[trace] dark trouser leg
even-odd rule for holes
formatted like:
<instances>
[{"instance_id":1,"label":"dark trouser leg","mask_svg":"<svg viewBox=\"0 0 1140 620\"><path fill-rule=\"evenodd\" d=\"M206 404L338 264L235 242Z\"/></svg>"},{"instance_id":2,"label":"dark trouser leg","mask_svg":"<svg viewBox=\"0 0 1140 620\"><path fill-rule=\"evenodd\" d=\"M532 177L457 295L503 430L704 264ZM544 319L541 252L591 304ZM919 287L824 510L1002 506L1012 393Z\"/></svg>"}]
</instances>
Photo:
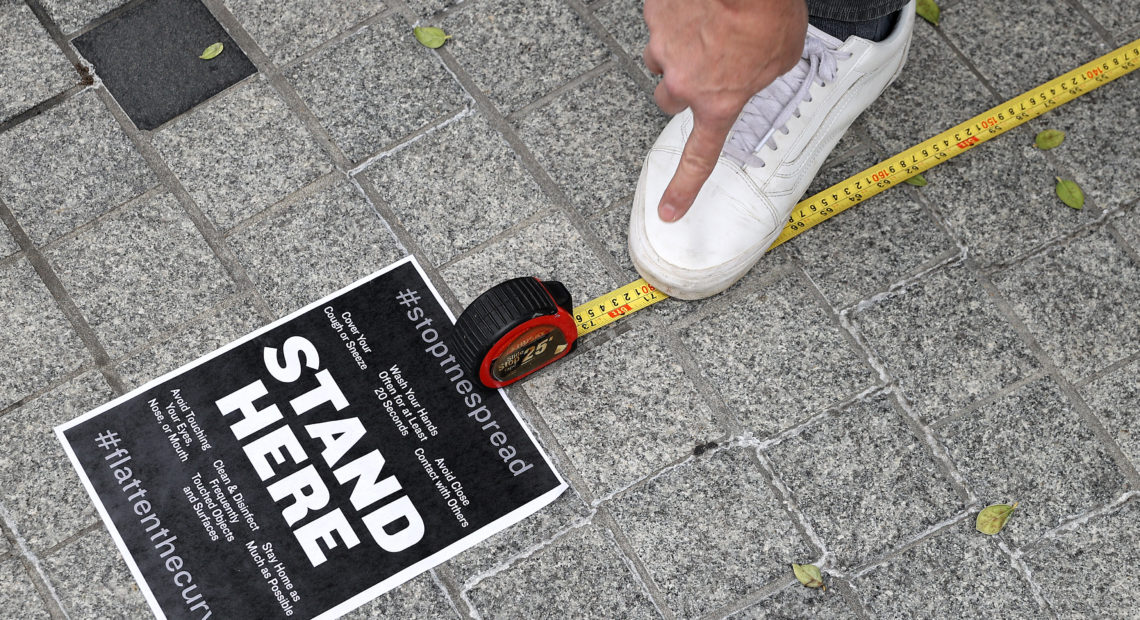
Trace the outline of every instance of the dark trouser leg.
<instances>
[{"instance_id":1,"label":"dark trouser leg","mask_svg":"<svg viewBox=\"0 0 1140 620\"><path fill-rule=\"evenodd\" d=\"M810 24L841 40L853 35L875 41L881 40L891 33L898 11L905 5L907 0L807 0Z\"/></svg>"}]
</instances>

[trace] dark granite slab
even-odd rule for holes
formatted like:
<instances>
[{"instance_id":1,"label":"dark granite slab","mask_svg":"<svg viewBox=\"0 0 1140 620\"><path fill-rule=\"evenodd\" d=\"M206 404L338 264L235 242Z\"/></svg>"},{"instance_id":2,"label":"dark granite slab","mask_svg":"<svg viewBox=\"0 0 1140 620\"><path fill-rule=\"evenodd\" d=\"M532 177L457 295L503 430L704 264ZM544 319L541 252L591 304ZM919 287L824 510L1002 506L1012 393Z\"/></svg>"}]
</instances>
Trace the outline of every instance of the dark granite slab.
<instances>
[{"instance_id":1,"label":"dark granite slab","mask_svg":"<svg viewBox=\"0 0 1140 620\"><path fill-rule=\"evenodd\" d=\"M197 0L149 0L75 39L72 44L94 66L98 76L138 128L146 130L154 129L257 71L255 67L203 4ZM210 60L199 59L205 48L217 42L224 44L224 52Z\"/></svg>"}]
</instances>

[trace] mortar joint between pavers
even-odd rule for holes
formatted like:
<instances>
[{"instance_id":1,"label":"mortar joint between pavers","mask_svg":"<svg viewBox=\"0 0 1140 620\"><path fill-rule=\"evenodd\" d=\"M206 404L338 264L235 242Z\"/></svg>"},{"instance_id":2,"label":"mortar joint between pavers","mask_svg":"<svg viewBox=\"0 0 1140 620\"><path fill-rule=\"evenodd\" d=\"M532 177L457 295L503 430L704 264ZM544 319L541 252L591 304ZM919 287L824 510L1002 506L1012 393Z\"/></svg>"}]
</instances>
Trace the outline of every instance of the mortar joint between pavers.
<instances>
[{"instance_id":1,"label":"mortar joint between pavers","mask_svg":"<svg viewBox=\"0 0 1140 620\"><path fill-rule=\"evenodd\" d=\"M70 618L58 595L47 576L44 572L38 557L28 546L25 539L21 535L6 507L0 501L0 522L9 533L19 552L19 556L26 571L33 580L33 584L42 598L46 590L48 601L49 612L56 611L65 618Z\"/></svg>"},{"instance_id":2,"label":"mortar joint between pavers","mask_svg":"<svg viewBox=\"0 0 1140 620\"><path fill-rule=\"evenodd\" d=\"M977 495L964 476L958 470L953 460L930 426L922 421L921 417L910 402L902 388L894 387L891 392L897 405L903 412L914 435L925 443L935 461L950 479L952 484L961 495L968 508L977 505L980 501Z\"/></svg>"},{"instance_id":3,"label":"mortar joint between pavers","mask_svg":"<svg viewBox=\"0 0 1140 620\"><path fill-rule=\"evenodd\" d=\"M265 54L266 58L272 63L278 72L288 70L304 62L312 59L329 49L354 36L366 28L373 26L393 17L402 16L392 0L386 0L382 3L388 6L385 9L351 25L341 32L299 55L279 65Z\"/></svg>"},{"instance_id":4,"label":"mortar joint between pavers","mask_svg":"<svg viewBox=\"0 0 1140 620\"><path fill-rule=\"evenodd\" d=\"M509 392L512 400L516 405L523 423L529 425L540 444L546 448L546 452L553 460L564 477L585 504L590 505L593 499L592 489L576 468L559 441L557 436L535 406L527 393L522 388L516 391L512 388Z\"/></svg>"},{"instance_id":5,"label":"mortar joint between pavers","mask_svg":"<svg viewBox=\"0 0 1140 620\"><path fill-rule=\"evenodd\" d=\"M804 512L800 509L794 495L786 484L778 475L768 455L758 448L753 450L753 455L770 483L774 489L785 511L792 519L796 527L805 538L816 548L820 555L812 564L822 567L829 565L833 556L822 537L817 533Z\"/></svg>"},{"instance_id":6,"label":"mortar joint between pavers","mask_svg":"<svg viewBox=\"0 0 1140 620\"><path fill-rule=\"evenodd\" d=\"M470 609L461 598L461 588L450 575L440 575L447 570L447 565L439 565L427 571L433 582L443 591L449 606L455 614L456 617L461 618L465 616L464 610ZM463 610L459 609L462 604Z\"/></svg>"},{"instance_id":7,"label":"mortar joint between pavers","mask_svg":"<svg viewBox=\"0 0 1140 620\"><path fill-rule=\"evenodd\" d=\"M86 86L82 84L76 84L53 96L5 120L0 122L0 133L10 130L47 112L61 105L76 96L88 90L92 86Z\"/></svg>"},{"instance_id":8,"label":"mortar joint between pavers","mask_svg":"<svg viewBox=\"0 0 1140 620\"><path fill-rule=\"evenodd\" d=\"M1008 300L1003 297L988 275L981 272L968 260L969 267L975 271L979 283L993 299L1002 315L1037 361L1041 368L1045 370L1080 418L1088 427L1104 449L1108 452L1118 470L1133 488L1140 488L1140 473L1086 402L1081 394L1068 379L1017 314Z\"/></svg>"},{"instance_id":9,"label":"mortar joint between pavers","mask_svg":"<svg viewBox=\"0 0 1140 620\"><path fill-rule=\"evenodd\" d=\"M652 93L655 87L653 81L645 75L635 59L629 56L624 49L598 19L594 12L601 6L597 4L588 6L579 0L566 0L566 2L580 17L594 36L598 38L607 49L617 60L624 70L625 74L636 83L643 92Z\"/></svg>"},{"instance_id":10,"label":"mortar joint between pavers","mask_svg":"<svg viewBox=\"0 0 1140 620\"><path fill-rule=\"evenodd\" d=\"M551 545L567 534L582 527L590 525L598 512L596 508L591 510L587 515L579 517L573 521L568 526L556 531L548 538L543 539L531 545L512 555L490 568L467 577L461 585L461 590L464 596L464 600L474 609L470 600L466 598L466 593L486 580L512 568L521 561L531 557L543 549Z\"/></svg>"},{"instance_id":11,"label":"mortar joint between pavers","mask_svg":"<svg viewBox=\"0 0 1140 620\"><path fill-rule=\"evenodd\" d=\"M887 393L892 383L880 385L873 385L840 402L826 408L800 421L792 426L771 435L763 439L753 439L749 447L767 452L770 448L779 445L800 435L806 431L823 424L828 420L856 403L869 403L877 397ZM744 430L743 435L751 437L750 431Z\"/></svg>"},{"instance_id":12,"label":"mortar joint between pavers","mask_svg":"<svg viewBox=\"0 0 1140 620\"><path fill-rule=\"evenodd\" d=\"M984 397L976 399L967 406L952 413L926 423L932 430L941 429L956 421L968 417L978 410L998 402L1028 385L1050 376L1048 369L1038 368L1017 380Z\"/></svg>"},{"instance_id":13,"label":"mortar joint between pavers","mask_svg":"<svg viewBox=\"0 0 1140 620\"><path fill-rule=\"evenodd\" d=\"M472 105L466 105L457 113L453 114L441 122L431 124L417 131L391 147L368 157L359 164L344 172L348 177L353 178L377 162L400 152L431 134L465 118L472 116L476 113ZM473 105L474 101L469 99L468 103Z\"/></svg>"},{"instance_id":14,"label":"mortar joint between pavers","mask_svg":"<svg viewBox=\"0 0 1140 620\"><path fill-rule=\"evenodd\" d=\"M148 133L138 130L106 89L95 92L163 186L171 193L239 291L252 293L255 307L265 320L271 320L276 317L259 290L254 285L244 266L228 247L222 234L202 211L156 149Z\"/></svg>"},{"instance_id":15,"label":"mortar joint between pavers","mask_svg":"<svg viewBox=\"0 0 1140 620\"><path fill-rule=\"evenodd\" d=\"M78 336L98 368L105 366L111 361L106 350L55 271L50 262L36 247L29 236L6 205L0 202L0 219L8 228L17 244L23 251L26 259L49 292L56 306ZM117 386L121 388L121 380Z\"/></svg>"},{"instance_id":16,"label":"mortar joint between pavers","mask_svg":"<svg viewBox=\"0 0 1140 620\"><path fill-rule=\"evenodd\" d=\"M969 519L974 516L975 507L970 506L943 520L932 525L920 532L911 536L879 556L864 563L846 572L844 576L848 581L852 582L889 563L923 542L937 535L941 531L956 526L959 522Z\"/></svg>"},{"instance_id":17,"label":"mortar joint between pavers","mask_svg":"<svg viewBox=\"0 0 1140 620\"><path fill-rule=\"evenodd\" d=\"M481 91L452 54L445 47L434 50L447 71L456 79L462 89L473 99L489 125L503 137L523 167L556 208L560 209L580 235L585 245L593 253L612 281L617 283L621 278L622 272L604 245L597 239L585 218L571 202L564 191L539 162L526 144L486 94ZM410 10L401 2L402 11L408 21L412 21Z\"/></svg>"},{"instance_id":18,"label":"mortar joint between pavers","mask_svg":"<svg viewBox=\"0 0 1140 620\"><path fill-rule=\"evenodd\" d=\"M47 241L38 247L39 252L49 252L76 239L85 233L118 216L154 198L167 191L160 181L155 185L146 189L142 194L129 198L82 224Z\"/></svg>"},{"instance_id":19,"label":"mortar joint between pavers","mask_svg":"<svg viewBox=\"0 0 1140 620\"><path fill-rule=\"evenodd\" d=\"M1120 210L1100 210L1099 215L1079 226L1030 248L1020 255L1002 263L994 264L985 268L975 267L975 271L988 277L1002 272L1011 270L1039 257L1046 255L1050 252L1059 250L1073 242L1094 234L1106 226L1111 216Z\"/></svg>"},{"instance_id":20,"label":"mortar joint between pavers","mask_svg":"<svg viewBox=\"0 0 1140 620\"><path fill-rule=\"evenodd\" d=\"M760 443L747 432L742 435L734 436L723 435L714 439L716 445L705 450L700 456L690 453L676 461L660 468L624 486L611 490L607 493L588 502L589 506L596 509L609 504L618 496L651 483L673 471L695 461L699 458L704 458L728 449L737 449L754 447Z\"/></svg>"},{"instance_id":21,"label":"mortar joint between pavers","mask_svg":"<svg viewBox=\"0 0 1140 620\"><path fill-rule=\"evenodd\" d=\"M1081 526L1093 519L1108 515L1118 511L1135 498L1140 497L1140 490L1133 489L1124 493L1107 505L1096 507L1074 516L1069 520L1046 531L1034 540L1020 546L1014 551L1018 558L1034 553L1038 549L1054 540L1061 534L1076 530Z\"/></svg>"},{"instance_id":22,"label":"mortar joint between pavers","mask_svg":"<svg viewBox=\"0 0 1140 620\"><path fill-rule=\"evenodd\" d=\"M506 115L505 119L512 124L518 123L537 110L551 103L563 95L574 90L579 86L615 68L617 61L612 58L607 58L595 66L573 77L530 102Z\"/></svg>"},{"instance_id":23,"label":"mortar joint between pavers","mask_svg":"<svg viewBox=\"0 0 1140 620\"><path fill-rule=\"evenodd\" d=\"M1045 596L1041 587L1033 578L1031 569L1023 559L1020 551L1011 550L1003 540L997 540L996 545L1001 551L1007 555L1015 570L1028 586L1031 594L1038 605L1042 609L1051 617L1055 618L1056 614Z\"/></svg>"},{"instance_id":24,"label":"mortar joint between pavers","mask_svg":"<svg viewBox=\"0 0 1140 620\"><path fill-rule=\"evenodd\" d=\"M246 54L249 60L269 84L276 94L283 99L289 111L296 115L302 125L321 148L332 160L333 167L338 170L346 170L352 162L341 148L333 141L325 129L301 99L293 87L266 52L260 48L255 39L246 31L244 27L220 0L203 0L208 10ZM378 19L392 11L385 11L360 25L361 29L373 19Z\"/></svg>"},{"instance_id":25,"label":"mortar joint between pavers","mask_svg":"<svg viewBox=\"0 0 1140 620\"><path fill-rule=\"evenodd\" d=\"M606 534L618 549L618 555L652 604L660 616L666 620L675 620L675 615L668 605L664 595L657 586L654 580L618 523L606 508L600 508L599 513L599 520L604 522Z\"/></svg>"},{"instance_id":26,"label":"mortar joint between pavers","mask_svg":"<svg viewBox=\"0 0 1140 620\"><path fill-rule=\"evenodd\" d=\"M1112 48L1116 48L1119 44L1114 41L1114 38L1107 28L1096 19L1094 14L1090 11L1078 0L1067 0L1068 4L1077 12L1080 14L1083 19L1091 25L1103 42Z\"/></svg>"}]
</instances>

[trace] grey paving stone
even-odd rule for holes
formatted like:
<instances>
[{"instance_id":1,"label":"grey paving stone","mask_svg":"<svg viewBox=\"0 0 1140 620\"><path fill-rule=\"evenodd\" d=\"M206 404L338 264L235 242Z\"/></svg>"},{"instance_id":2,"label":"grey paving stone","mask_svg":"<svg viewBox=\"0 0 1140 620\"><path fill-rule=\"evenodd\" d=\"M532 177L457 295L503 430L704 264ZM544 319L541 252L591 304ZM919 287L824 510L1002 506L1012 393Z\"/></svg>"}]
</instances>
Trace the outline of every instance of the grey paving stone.
<instances>
[{"instance_id":1,"label":"grey paving stone","mask_svg":"<svg viewBox=\"0 0 1140 620\"><path fill-rule=\"evenodd\" d=\"M642 59L644 50L649 43L649 33L643 15L643 0L611 0L602 4L593 10L594 14L619 44L623 50L647 76L652 76Z\"/></svg>"},{"instance_id":2,"label":"grey paving stone","mask_svg":"<svg viewBox=\"0 0 1140 620\"><path fill-rule=\"evenodd\" d=\"M6 2L0 5L0 31L5 33L5 46L8 52L0 56L0 123L61 92L78 81L78 76L58 47L43 28L29 8L22 3Z\"/></svg>"},{"instance_id":3,"label":"grey paving stone","mask_svg":"<svg viewBox=\"0 0 1140 620\"><path fill-rule=\"evenodd\" d=\"M224 304L209 315L193 321L160 343L115 364L126 389L131 390L197 359L257 329L266 322L258 313L251 300L243 300L236 303Z\"/></svg>"},{"instance_id":4,"label":"grey paving stone","mask_svg":"<svg viewBox=\"0 0 1140 620\"><path fill-rule=\"evenodd\" d=\"M912 538L961 510L962 503L947 479L938 468L927 444L915 437L891 397L877 397L872 400L857 403L767 450L777 475L788 487L797 504L834 558L835 565L844 570L850 569L904 544Z\"/></svg>"},{"instance_id":5,"label":"grey paving stone","mask_svg":"<svg viewBox=\"0 0 1140 620\"><path fill-rule=\"evenodd\" d=\"M162 193L137 201L79 234L45 251L45 255L111 358L119 357L211 307L237 290L198 231L171 194Z\"/></svg>"},{"instance_id":6,"label":"grey paving stone","mask_svg":"<svg viewBox=\"0 0 1140 620\"><path fill-rule=\"evenodd\" d=\"M0 161L0 175L6 180L0 187L0 196L13 212L34 243L41 245L142 193L157 184L157 179L93 91L86 91L41 115L0 134L0 150L6 154Z\"/></svg>"},{"instance_id":7,"label":"grey paving stone","mask_svg":"<svg viewBox=\"0 0 1140 620\"><path fill-rule=\"evenodd\" d=\"M1047 162L1043 153L1033 145L1036 132L1051 127L1049 119L1042 120L1013 130L987 144L942 165L930 175L930 185L919 189L939 210L961 240L969 246L971 255L982 266L1005 263L1046 242L1090 222L1096 214L1094 209L1074 210L1064 205L1055 194L1056 172ZM999 175L1002 182L994 182Z\"/></svg>"},{"instance_id":8,"label":"grey paving stone","mask_svg":"<svg viewBox=\"0 0 1140 620\"><path fill-rule=\"evenodd\" d=\"M1103 229L1048 251L992 278L994 282L1041 345L1067 377L1076 380L1140 350L1140 268Z\"/></svg>"},{"instance_id":9,"label":"grey paving stone","mask_svg":"<svg viewBox=\"0 0 1140 620\"><path fill-rule=\"evenodd\" d=\"M995 105L998 101L992 99L967 66L962 63L952 49L935 32L934 27L918 19L907 62L897 80L865 112L858 122L864 124L875 141L886 151L883 155L888 156L898 153ZM931 84L937 84L944 95L932 97Z\"/></svg>"},{"instance_id":10,"label":"grey paving stone","mask_svg":"<svg viewBox=\"0 0 1140 620\"><path fill-rule=\"evenodd\" d=\"M847 307L929 266L936 260L948 258L958 252L954 242L905 187L895 187L859 204L800 235L791 244L805 270L827 298L836 307ZM843 162L817 178L809 194L826 189L874 163L871 159L861 157Z\"/></svg>"},{"instance_id":11,"label":"grey paving stone","mask_svg":"<svg viewBox=\"0 0 1140 620\"><path fill-rule=\"evenodd\" d=\"M760 289L738 297L732 311L712 315L684 330L680 336L702 369L702 378L716 389L727 406L741 418L748 429L760 436L772 435L849 398L876 383L877 378L861 355L851 347L829 315L806 290L807 283L789 274ZM811 389L804 389L804 382L816 373L824 373L812 381Z\"/></svg>"},{"instance_id":12,"label":"grey paving stone","mask_svg":"<svg viewBox=\"0 0 1140 620\"><path fill-rule=\"evenodd\" d=\"M1051 151L1064 167L1072 171L1086 195L1104 210L1134 203L1140 196L1140 189L1135 180L1135 163L1140 157L1140 142L1130 139L1120 132L1119 128L1140 125L1140 89L1136 85L1136 71L1128 75L1088 93L1043 117L1037 122L1066 132L1065 143Z\"/></svg>"},{"instance_id":13,"label":"grey paving stone","mask_svg":"<svg viewBox=\"0 0 1140 620\"><path fill-rule=\"evenodd\" d=\"M3 535L4 530L0 529L0 558L3 558L5 556L13 549L12 545L8 541L7 536Z\"/></svg>"},{"instance_id":14,"label":"grey paving stone","mask_svg":"<svg viewBox=\"0 0 1140 620\"><path fill-rule=\"evenodd\" d=\"M1080 0L1080 2L1101 25L1117 36L1118 43L1123 44L1135 37L1137 27L1140 27L1140 4L1116 2L1112 0ZM1133 36L1124 36L1128 34Z\"/></svg>"},{"instance_id":15,"label":"grey paving stone","mask_svg":"<svg viewBox=\"0 0 1140 620\"><path fill-rule=\"evenodd\" d=\"M1140 360L1137 360L1105 376L1099 378L1081 388L1081 395L1135 467L1140 468Z\"/></svg>"},{"instance_id":16,"label":"grey paving stone","mask_svg":"<svg viewBox=\"0 0 1140 620\"><path fill-rule=\"evenodd\" d=\"M1124 507L1109 515L1095 518L1070 530L1061 532L1051 541L1025 558L1035 581L1040 585L1044 596L1059 618L1135 617L1138 609L1135 593L1140 584L1140 574L1125 567L1135 566L1135 559L1140 552L1140 503L1135 498Z\"/></svg>"},{"instance_id":17,"label":"grey paving stone","mask_svg":"<svg viewBox=\"0 0 1140 620\"><path fill-rule=\"evenodd\" d=\"M942 14L939 27L990 82L1003 100L1018 95L1108 51L1108 47L1090 34L1093 30L1077 10L1062 0L1043 0L1030 4L1009 5L999 0L971 0L946 9Z\"/></svg>"},{"instance_id":18,"label":"grey paving stone","mask_svg":"<svg viewBox=\"0 0 1140 620\"><path fill-rule=\"evenodd\" d=\"M650 96L638 90L637 85L615 69L591 79L573 90L564 93L548 106L531 113L516 123L519 132L539 161L563 189L572 204L586 214L607 207L635 191L643 159L667 121L666 117L657 109Z\"/></svg>"},{"instance_id":19,"label":"grey paving stone","mask_svg":"<svg viewBox=\"0 0 1140 620\"><path fill-rule=\"evenodd\" d=\"M608 533L597 526L583 526L569 532L550 545L507 569L483 581L464 593L482 618L606 617L615 618L660 618L642 585L637 581Z\"/></svg>"},{"instance_id":20,"label":"grey paving stone","mask_svg":"<svg viewBox=\"0 0 1140 620\"><path fill-rule=\"evenodd\" d=\"M857 579L854 583L858 595L875 617L892 618L1040 617L1043 613L1036 603L1026 581L1014 568L1011 558L1000 550L994 540L978 533L974 527L974 520L967 518L925 540Z\"/></svg>"},{"instance_id":21,"label":"grey paving stone","mask_svg":"<svg viewBox=\"0 0 1140 620\"><path fill-rule=\"evenodd\" d=\"M307 105L350 159L359 161L380 150L384 146L427 125L440 116L457 112L466 99L455 80L449 75L433 52L419 44L412 35L411 28L398 17L390 17L363 28L345 39L292 66L286 73Z\"/></svg>"},{"instance_id":22,"label":"grey paving stone","mask_svg":"<svg viewBox=\"0 0 1140 620\"><path fill-rule=\"evenodd\" d=\"M221 230L225 230L277 202L332 169L330 160L264 78L259 75L228 91L223 95L166 125L154 135L154 145L199 206Z\"/></svg>"},{"instance_id":23,"label":"grey paving stone","mask_svg":"<svg viewBox=\"0 0 1140 620\"><path fill-rule=\"evenodd\" d=\"M594 214L590 222L591 227L598 238L604 245L616 264L628 275L630 280L640 277L635 268L629 254L628 236L632 199L626 203L619 203Z\"/></svg>"},{"instance_id":24,"label":"grey paving stone","mask_svg":"<svg viewBox=\"0 0 1140 620\"><path fill-rule=\"evenodd\" d=\"M769 489L752 450L737 448L717 451L669 471L617 499L609 508L671 609L681 618L698 617L764 586L767 582L786 576L791 562L807 562L817 554L801 537L774 492Z\"/></svg>"},{"instance_id":25,"label":"grey paving stone","mask_svg":"<svg viewBox=\"0 0 1140 620\"><path fill-rule=\"evenodd\" d=\"M502 137L481 116L471 115L436 130L397 152L379 160L369 168L368 175L385 201L435 264L445 263L452 257L480 243L551 204L525 170L517 156Z\"/></svg>"},{"instance_id":26,"label":"grey paving stone","mask_svg":"<svg viewBox=\"0 0 1140 620\"><path fill-rule=\"evenodd\" d=\"M554 0L504 0L493 3L466 2L444 15L439 24L444 30L457 36L448 42L448 49L471 76L475 83L505 113L518 109L574 77L600 64L608 55L604 46L589 32L581 18L565 3Z\"/></svg>"},{"instance_id":27,"label":"grey paving stone","mask_svg":"<svg viewBox=\"0 0 1140 620\"><path fill-rule=\"evenodd\" d=\"M1034 372L1040 366L974 277L964 266L953 265L929 274L900 293L866 308L856 315L857 325L892 375L896 377L917 413L926 421L941 419Z\"/></svg>"},{"instance_id":28,"label":"grey paving stone","mask_svg":"<svg viewBox=\"0 0 1140 620\"><path fill-rule=\"evenodd\" d=\"M52 429L112 399L115 395L99 373L91 371L1 417L0 422L0 435L20 449L6 451L0 455L0 499L19 533L34 552L45 550L61 542L99 519L93 505Z\"/></svg>"},{"instance_id":29,"label":"grey paving stone","mask_svg":"<svg viewBox=\"0 0 1140 620\"><path fill-rule=\"evenodd\" d=\"M571 487L551 504L517 524L495 535L471 549L465 551L448 562L448 566L460 581L472 581L497 568L505 565L513 558L546 541L550 540L589 516L589 510L580 496Z\"/></svg>"},{"instance_id":30,"label":"grey paving stone","mask_svg":"<svg viewBox=\"0 0 1140 620\"><path fill-rule=\"evenodd\" d=\"M14 557L0 562L0 608L13 613L21 618L36 619L46 619L51 617L44 603L22 563L18 558Z\"/></svg>"},{"instance_id":31,"label":"grey paving stone","mask_svg":"<svg viewBox=\"0 0 1140 620\"><path fill-rule=\"evenodd\" d=\"M1136 253L1140 253L1140 209L1134 208L1118 214L1113 217L1111 221L1116 229L1131 246Z\"/></svg>"},{"instance_id":32,"label":"grey paving stone","mask_svg":"<svg viewBox=\"0 0 1140 620\"><path fill-rule=\"evenodd\" d=\"M463 4L466 0L405 0L405 4L412 10L415 15L422 17L427 17L437 12L454 6ZM435 22L417 22L417 25L434 25Z\"/></svg>"},{"instance_id":33,"label":"grey paving stone","mask_svg":"<svg viewBox=\"0 0 1140 620\"><path fill-rule=\"evenodd\" d=\"M404 255L404 251L383 221L379 219L357 188L339 177L334 177L329 184L314 193L277 208L265 218L233 234L228 240L268 303L279 315L283 315L372 273Z\"/></svg>"},{"instance_id":34,"label":"grey paving stone","mask_svg":"<svg viewBox=\"0 0 1140 620\"><path fill-rule=\"evenodd\" d=\"M57 306L35 271L24 257L0 268L0 306L5 310L0 315L0 351L5 352L0 358L0 409L5 408L36 391L45 388L90 360L89 355L83 343Z\"/></svg>"},{"instance_id":35,"label":"grey paving stone","mask_svg":"<svg viewBox=\"0 0 1140 620\"><path fill-rule=\"evenodd\" d=\"M1127 481L1116 467L1110 455L1051 379L1044 378L1025 386L1013 393L962 418L956 419L937 429L958 469L984 505L1019 501L1020 505L1001 533L1019 546L1040 537L1044 532L1077 514L1107 504L1127 490Z\"/></svg>"},{"instance_id":36,"label":"grey paving stone","mask_svg":"<svg viewBox=\"0 0 1140 620\"><path fill-rule=\"evenodd\" d=\"M66 35L79 29L86 24L120 6L126 4L129 0L42 0L41 3L54 21Z\"/></svg>"},{"instance_id":37,"label":"grey paving stone","mask_svg":"<svg viewBox=\"0 0 1140 620\"><path fill-rule=\"evenodd\" d=\"M406 620L460 618L455 609L440 586L435 582L430 574L421 574L410 581L387 593L342 617L353 620L378 619L384 618Z\"/></svg>"},{"instance_id":38,"label":"grey paving stone","mask_svg":"<svg viewBox=\"0 0 1140 620\"><path fill-rule=\"evenodd\" d=\"M597 497L618 490L691 453L694 445L703 443L721 434L713 423L711 410L685 377L682 367L667 349L643 333L632 331L591 350L576 353L533 377L525 385L525 389L564 450ZM631 351L636 351L638 373L602 373L598 370L629 368Z\"/></svg>"},{"instance_id":39,"label":"grey paving stone","mask_svg":"<svg viewBox=\"0 0 1140 620\"><path fill-rule=\"evenodd\" d=\"M297 0L284 4L270 0L224 0L225 4L273 61L279 65L284 65L301 55L351 28L367 18L386 9L385 3L374 0Z\"/></svg>"},{"instance_id":40,"label":"grey paving stone","mask_svg":"<svg viewBox=\"0 0 1140 620\"><path fill-rule=\"evenodd\" d=\"M731 620L752 620L779 619L794 620L810 618L826 618L830 620L850 620L858 617L840 593L834 588L834 584L828 586L827 591L806 588L798 582L786 587L770 597L748 608L728 617ZM825 585L831 584L831 578L825 575Z\"/></svg>"},{"instance_id":41,"label":"grey paving stone","mask_svg":"<svg viewBox=\"0 0 1140 620\"><path fill-rule=\"evenodd\" d=\"M50 556L41 559L41 563L66 613L73 618L141 618L151 616L151 611L113 541L105 529L100 527L58 550Z\"/></svg>"},{"instance_id":42,"label":"grey paving stone","mask_svg":"<svg viewBox=\"0 0 1140 620\"><path fill-rule=\"evenodd\" d=\"M6 258L19 251L19 247L6 227L0 230L0 259Z\"/></svg>"},{"instance_id":43,"label":"grey paving stone","mask_svg":"<svg viewBox=\"0 0 1140 620\"><path fill-rule=\"evenodd\" d=\"M466 306L487 289L507 279L527 276L559 281L566 285L573 297L573 304L580 304L613 289L615 285L599 266L599 262L568 218L557 210L542 219L455 262L442 270L445 279L461 303Z\"/></svg>"}]
</instances>

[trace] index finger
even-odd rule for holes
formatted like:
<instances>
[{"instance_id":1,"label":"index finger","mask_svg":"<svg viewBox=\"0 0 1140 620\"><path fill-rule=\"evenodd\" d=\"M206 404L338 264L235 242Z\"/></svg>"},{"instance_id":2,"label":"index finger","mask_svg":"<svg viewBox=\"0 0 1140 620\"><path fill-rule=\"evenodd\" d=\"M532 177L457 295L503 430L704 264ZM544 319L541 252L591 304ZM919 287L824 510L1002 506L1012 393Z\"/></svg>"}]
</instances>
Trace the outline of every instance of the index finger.
<instances>
[{"instance_id":1,"label":"index finger","mask_svg":"<svg viewBox=\"0 0 1140 620\"><path fill-rule=\"evenodd\" d=\"M669 222L677 221L689 210L701 188L711 174L718 160L726 139L734 121L734 117L723 118L699 116L694 111L694 125L685 145L678 167L664 193L658 208L659 217L664 221Z\"/></svg>"}]
</instances>

